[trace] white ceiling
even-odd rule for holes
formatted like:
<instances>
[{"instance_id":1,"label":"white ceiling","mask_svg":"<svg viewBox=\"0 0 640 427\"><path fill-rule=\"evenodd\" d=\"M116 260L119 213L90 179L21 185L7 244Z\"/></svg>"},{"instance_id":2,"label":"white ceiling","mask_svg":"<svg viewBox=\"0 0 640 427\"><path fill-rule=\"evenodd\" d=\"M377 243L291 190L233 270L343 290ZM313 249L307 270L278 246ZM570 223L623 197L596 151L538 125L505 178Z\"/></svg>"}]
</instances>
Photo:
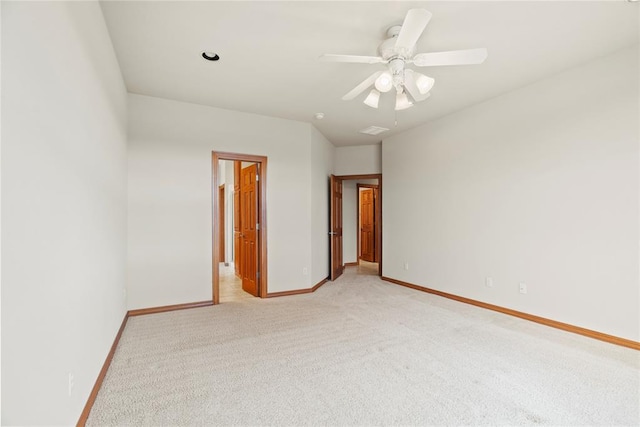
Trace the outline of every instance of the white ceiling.
<instances>
[{"instance_id":1,"label":"white ceiling","mask_svg":"<svg viewBox=\"0 0 640 427\"><path fill-rule=\"evenodd\" d=\"M414 2L381 1L369 2L286 2L276 1L242 2L203 1L199 2L111 1L101 3L128 92L313 123L336 146L377 143L384 137L400 132L601 56L638 43L639 33L639 4L619 0L592 2L486 2L482 1ZM322 53L374 55L389 26L402 22L407 10L418 7L427 9L434 15L417 45L417 52L425 52L486 47L490 55L483 65L435 67L419 69L437 80L429 99L407 110L394 112L392 93L383 94L378 111L362 104L367 91L352 101L341 101L342 96L383 65L328 63L317 60ZM392 129L378 136L361 135L356 131L372 124ZM217 62L206 62L200 55L202 51L215 51L222 59ZM323 121L313 119L316 112L326 113Z\"/></svg>"}]
</instances>

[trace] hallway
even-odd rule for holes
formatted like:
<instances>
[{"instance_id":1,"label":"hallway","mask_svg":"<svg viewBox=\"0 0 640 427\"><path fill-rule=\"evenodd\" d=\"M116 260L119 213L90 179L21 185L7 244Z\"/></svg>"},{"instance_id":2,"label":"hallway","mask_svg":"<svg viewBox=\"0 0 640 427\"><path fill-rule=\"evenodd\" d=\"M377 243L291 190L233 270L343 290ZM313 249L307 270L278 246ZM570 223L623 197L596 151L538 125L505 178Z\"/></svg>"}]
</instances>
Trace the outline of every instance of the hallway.
<instances>
[{"instance_id":1,"label":"hallway","mask_svg":"<svg viewBox=\"0 0 640 427\"><path fill-rule=\"evenodd\" d=\"M219 272L220 282L220 302L223 303L238 301L254 298L252 295L242 290L242 280L235 275L234 263L231 263L227 266L220 262Z\"/></svg>"},{"instance_id":2,"label":"hallway","mask_svg":"<svg viewBox=\"0 0 640 427\"><path fill-rule=\"evenodd\" d=\"M360 275L371 275L378 276L378 263L370 262L360 259L359 261L359 265L350 267L345 267L345 272L348 269L356 269L356 273Z\"/></svg>"}]
</instances>

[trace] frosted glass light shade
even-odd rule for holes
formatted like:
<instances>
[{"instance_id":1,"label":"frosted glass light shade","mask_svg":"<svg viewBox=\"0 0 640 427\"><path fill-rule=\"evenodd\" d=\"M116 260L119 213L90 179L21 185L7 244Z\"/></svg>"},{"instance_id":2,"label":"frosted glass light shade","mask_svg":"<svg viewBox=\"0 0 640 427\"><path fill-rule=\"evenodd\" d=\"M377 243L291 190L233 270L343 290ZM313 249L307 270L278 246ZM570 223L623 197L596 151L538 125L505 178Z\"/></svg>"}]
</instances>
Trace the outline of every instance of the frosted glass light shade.
<instances>
[{"instance_id":1,"label":"frosted glass light shade","mask_svg":"<svg viewBox=\"0 0 640 427\"><path fill-rule=\"evenodd\" d=\"M397 94L396 99L396 103L395 110L403 110L411 107L414 103L410 102L407 96L404 92L402 92Z\"/></svg>"},{"instance_id":2,"label":"frosted glass light shade","mask_svg":"<svg viewBox=\"0 0 640 427\"><path fill-rule=\"evenodd\" d=\"M379 76L375 81L375 87L378 91L383 92L388 92L393 86L393 81L391 75L387 72L385 72Z\"/></svg>"},{"instance_id":3,"label":"frosted glass light shade","mask_svg":"<svg viewBox=\"0 0 640 427\"><path fill-rule=\"evenodd\" d=\"M378 108L379 100L380 96L380 92L375 89L372 89L364 101L364 105L365 104L373 108Z\"/></svg>"},{"instance_id":4,"label":"frosted glass light shade","mask_svg":"<svg viewBox=\"0 0 640 427\"><path fill-rule=\"evenodd\" d=\"M430 91L433 86L435 82L436 81L432 78L422 74L416 73L414 74L418 74L418 77L415 79L415 83L419 91L422 95L424 95Z\"/></svg>"}]
</instances>

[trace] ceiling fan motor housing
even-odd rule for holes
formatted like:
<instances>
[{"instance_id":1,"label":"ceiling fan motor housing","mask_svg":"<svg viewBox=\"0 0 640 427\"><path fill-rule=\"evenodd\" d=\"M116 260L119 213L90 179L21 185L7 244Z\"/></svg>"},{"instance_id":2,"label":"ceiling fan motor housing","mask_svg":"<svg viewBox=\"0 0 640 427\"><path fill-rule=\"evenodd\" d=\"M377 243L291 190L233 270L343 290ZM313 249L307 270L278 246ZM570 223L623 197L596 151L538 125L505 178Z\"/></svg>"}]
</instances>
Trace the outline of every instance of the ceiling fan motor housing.
<instances>
[{"instance_id":1,"label":"ceiling fan motor housing","mask_svg":"<svg viewBox=\"0 0 640 427\"><path fill-rule=\"evenodd\" d=\"M391 60L388 65L391 72L392 76L393 83L397 90L397 91L401 91L401 89L404 84L404 73L405 63L404 59L399 57Z\"/></svg>"},{"instance_id":2,"label":"ceiling fan motor housing","mask_svg":"<svg viewBox=\"0 0 640 427\"><path fill-rule=\"evenodd\" d=\"M400 25L396 25L389 28L387 33L390 37L381 43L378 48L378 52L381 57L386 60L389 60L394 57L400 57L404 59L411 58L415 53L416 49L415 45L408 51L404 51L406 49L402 49L403 51L399 51L396 47L396 43L397 37L399 32L402 27Z\"/></svg>"}]
</instances>

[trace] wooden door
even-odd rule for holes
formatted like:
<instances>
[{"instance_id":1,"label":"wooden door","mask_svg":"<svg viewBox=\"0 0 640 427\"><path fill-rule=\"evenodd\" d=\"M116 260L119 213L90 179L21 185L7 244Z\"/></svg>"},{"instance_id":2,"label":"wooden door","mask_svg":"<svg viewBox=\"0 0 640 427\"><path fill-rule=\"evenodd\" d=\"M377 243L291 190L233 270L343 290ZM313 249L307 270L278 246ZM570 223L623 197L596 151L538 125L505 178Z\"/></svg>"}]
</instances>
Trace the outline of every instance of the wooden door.
<instances>
[{"instance_id":1,"label":"wooden door","mask_svg":"<svg viewBox=\"0 0 640 427\"><path fill-rule=\"evenodd\" d=\"M242 263L241 246L241 230L240 207L240 201L241 165L241 161L234 161L234 182L233 189L234 217L233 215L234 223L234 263L235 275L240 278L242 277L241 271L240 271Z\"/></svg>"},{"instance_id":2,"label":"wooden door","mask_svg":"<svg viewBox=\"0 0 640 427\"><path fill-rule=\"evenodd\" d=\"M374 188L367 188L359 191L360 201L360 230L361 258L362 259L369 262L375 262L375 222L374 217L375 207Z\"/></svg>"},{"instance_id":3,"label":"wooden door","mask_svg":"<svg viewBox=\"0 0 640 427\"><path fill-rule=\"evenodd\" d=\"M331 252L330 257L331 262L330 277L332 281L338 278L343 272L343 260L342 215L342 180L331 174L330 183L330 248Z\"/></svg>"},{"instance_id":4,"label":"wooden door","mask_svg":"<svg viewBox=\"0 0 640 427\"><path fill-rule=\"evenodd\" d=\"M220 262L225 262L225 266L227 264L225 254L225 211L226 207L225 202L225 186L224 184L219 187L219 206L218 204L219 212L218 230L219 242L219 258Z\"/></svg>"},{"instance_id":5,"label":"wooden door","mask_svg":"<svg viewBox=\"0 0 640 427\"><path fill-rule=\"evenodd\" d=\"M242 286L243 290L255 296L258 296L258 282L257 253L258 249L257 240L258 223L259 219L258 214L258 171L257 164L253 164L241 170L240 209L240 213L241 233L240 237L241 243L241 270Z\"/></svg>"}]
</instances>

